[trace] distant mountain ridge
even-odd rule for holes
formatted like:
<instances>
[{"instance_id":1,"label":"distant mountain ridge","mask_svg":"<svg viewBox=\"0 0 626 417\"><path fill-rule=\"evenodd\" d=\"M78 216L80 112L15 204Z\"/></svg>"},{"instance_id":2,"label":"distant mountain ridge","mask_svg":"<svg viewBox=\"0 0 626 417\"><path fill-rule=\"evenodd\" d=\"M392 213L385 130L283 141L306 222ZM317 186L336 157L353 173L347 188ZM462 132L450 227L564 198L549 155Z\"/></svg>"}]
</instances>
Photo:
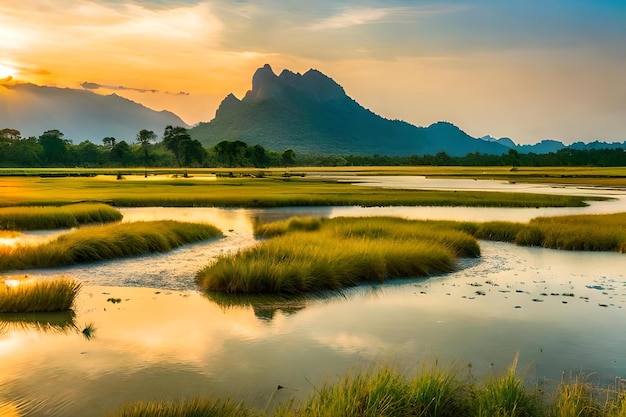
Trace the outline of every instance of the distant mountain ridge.
<instances>
[{"instance_id":1,"label":"distant mountain ridge","mask_svg":"<svg viewBox=\"0 0 626 417\"><path fill-rule=\"evenodd\" d=\"M599 141L595 141L587 143L581 142L577 142L567 145L559 141L547 139L541 141L535 144L529 145L530 144L519 145L509 138L500 138L498 139L491 136L484 136L479 139L491 142L499 143L520 153L527 154L531 153L538 154L543 154L557 152L563 149L586 150L611 149L617 149L619 148L626 149L626 141L622 142L614 142L610 143Z\"/></svg>"},{"instance_id":2,"label":"distant mountain ridge","mask_svg":"<svg viewBox=\"0 0 626 417\"><path fill-rule=\"evenodd\" d=\"M342 87L329 77L312 68L302 75L284 69L278 77L267 63L255 72L252 78L252 89L240 100L231 93L222 101L213 120L207 123L201 123L190 130L191 136L207 146L212 146L224 140L240 140L251 145L259 144L269 149L278 150L293 149L297 152L317 154L371 154L388 155L435 154L443 151L452 156L463 156L471 152L494 154L506 153L510 149L501 144L479 140L471 137L457 127L447 122L438 122L426 128L414 126L406 122L386 119L363 107L347 95Z\"/></svg>"},{"instance_id":3,"label":"distant mountain ridge","mask_svg":"<svg viewBox=\"0 0 626 417\"><path fill-rule=\"evenodd\" d=\"M42 86L31 84L18 84L11 86L0 86L0 128L10 128L19 130L23 137L39 136L44 132L55 128L63 133L65 138L73 140L77 143L87 140L99 144L104 137L114 137L119 141L134 142L138 132L143 129L151 130L160 136L167 125L188 127L181 118L169 111L155 111L135 102L114 94L105 96L83 90Z\"/></svg>"}]
</instances>

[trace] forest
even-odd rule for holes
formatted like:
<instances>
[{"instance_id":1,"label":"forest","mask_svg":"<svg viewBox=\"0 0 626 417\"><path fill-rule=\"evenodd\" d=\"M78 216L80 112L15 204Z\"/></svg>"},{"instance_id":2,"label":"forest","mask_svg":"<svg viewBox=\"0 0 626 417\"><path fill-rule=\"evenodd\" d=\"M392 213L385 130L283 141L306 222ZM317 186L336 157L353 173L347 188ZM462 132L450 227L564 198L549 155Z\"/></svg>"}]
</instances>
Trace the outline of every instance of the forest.
<instances>
[{"instance_id":1,"label":"forest","mask_svg":"<svg viewBox=\"0 0 626 417\"><path fill-rule=\"evenodd\" d=\"M557 166L592 166L603 167L626 166L626 152L623 148L611 149L588 149L582 150L567 148L545 154L521 153L512 148L504 155L483 154L476 152L460 157L454 157L442 152L432 155L389 156L379 155L333 155L297 154L293 149L279 150L269 150L260 145L251 145L239 140L223 141L210 148L205 147L198 141L191 138L186 128L167 126L160 138L155 132L144 129L138 132L134 142L129 142L111 137L102 138L102 145L86 141L75 144L58 130L48 130L38 137L23 138L18 130L5 128L0 130L0 167L72 167L95 168L142 167L253 167L259 168L291 166L511 166Z\"/></svg>"}]
</instances>

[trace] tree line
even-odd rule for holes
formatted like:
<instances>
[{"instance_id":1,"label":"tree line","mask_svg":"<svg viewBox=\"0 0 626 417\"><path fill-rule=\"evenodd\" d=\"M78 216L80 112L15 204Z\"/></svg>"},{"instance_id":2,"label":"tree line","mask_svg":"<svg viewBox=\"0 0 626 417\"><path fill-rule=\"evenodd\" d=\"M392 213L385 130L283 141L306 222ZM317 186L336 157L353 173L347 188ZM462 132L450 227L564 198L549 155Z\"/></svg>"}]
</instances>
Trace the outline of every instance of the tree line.
<instances>
[{"instance_id":1,"label":"tree line","mask_svg":"<svg viewBox=\"0 0 626 417\"><path fill-rule=\"evenodd\" d=\"M21 133L14 129L0 129L0 167L75 167L96 168L137 167L142 166L153 167L249 167L290 166L296 164L296 156L294 151L290 149L280 152L268 150L260 145L249 146L241 141L223 141L210 148L204 147L199 141L192 139L185 127L167 126L161 137L152 131L145 129L138 132L134 142L120 141L113 137L104 137L101 144L95 144L87 140L74 145L71 140L67 140L59 130L48 130L38 137L22 138Z\"/></svg>"},{"instance_id":2,"label":"tree line","mask_svg":"<svg viewBox=\"0 0 626 417\"><path fill-rule=\"evenodd\" d=\"M223 141L212 147L204 147L199 141L192 139L185 127L167 126L161 137L146 128L138 132L133 143L111 137L104 137L101 145L86 141L74 144L58 130L48 130L38 137L22 138L20 131L13 129L0 129L0 167L84 167L88 168L145 167L247 167L330 166L515 166L626 166L626 152L623 148L603 149L575 149L567 148L544 154L520 153L513 149L502 155L483 154L475 152L458 158L439 151L436 155L387 156L375 155L297 155L291 148L281 152L266 149L260 145L249 145L239 140Z\"/></svg>"}]
</instances>

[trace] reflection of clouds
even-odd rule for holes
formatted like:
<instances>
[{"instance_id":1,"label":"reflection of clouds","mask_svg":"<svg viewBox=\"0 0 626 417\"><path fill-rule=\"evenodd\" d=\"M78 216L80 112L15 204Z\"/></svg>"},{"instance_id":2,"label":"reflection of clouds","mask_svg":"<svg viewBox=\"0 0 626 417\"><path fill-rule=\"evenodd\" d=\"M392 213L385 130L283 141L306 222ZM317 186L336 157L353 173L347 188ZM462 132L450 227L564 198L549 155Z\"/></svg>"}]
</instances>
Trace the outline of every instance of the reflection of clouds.
<instances>
[{"instance_id":1,"label":"reflection of clouds","mask_svg":"<svg viewBox=\"0 0 626 417\"><path fill-rule=\"evenodd\" d=\"M311 338L321 345L334 350L338 350L342 352L364 354L374 357L378 356L382 353L391 349L396 350L398 347L371 335L356 334L342 331L334 334L323 334L313 335Z\"/></svg>"}]
</instances>

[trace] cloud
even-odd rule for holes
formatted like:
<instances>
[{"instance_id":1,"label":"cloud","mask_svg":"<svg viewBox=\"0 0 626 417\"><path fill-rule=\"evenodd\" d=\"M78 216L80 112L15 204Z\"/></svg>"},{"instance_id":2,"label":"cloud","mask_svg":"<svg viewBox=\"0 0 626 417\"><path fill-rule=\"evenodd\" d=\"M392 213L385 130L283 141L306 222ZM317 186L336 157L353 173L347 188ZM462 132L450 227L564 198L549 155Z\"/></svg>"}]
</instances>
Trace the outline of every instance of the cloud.
<instances>
[{"instance_id":1,"label":"cloud","mask_svg":"<svg viewBox=\"0 0 626 417\"><path fill-rule=\"evenodd\" d=\"M324 19L317 23L311 26L311 29L317 30L336 29L340 29L358 25L361 25L378 21L387 16L388 16L393 9L377 8L350 8L328 18Z\"/></svg>"},{"instance_id":2,"label":"cloud","mask_svg":"<svg viewBox=\"0 0 626 417\"><path fill-rule=\"evenodd\" d=\"M182 91L176 93L154 89L146 89L131 87L120 85L115 86L109 85L105 85L97 83L86 81L80 84L84 89L89 90L107 89L108 90L120 90L133 91L143 93L158 93L172 95L190 95L190 93Z\"/></svg>"}]
</instances>

